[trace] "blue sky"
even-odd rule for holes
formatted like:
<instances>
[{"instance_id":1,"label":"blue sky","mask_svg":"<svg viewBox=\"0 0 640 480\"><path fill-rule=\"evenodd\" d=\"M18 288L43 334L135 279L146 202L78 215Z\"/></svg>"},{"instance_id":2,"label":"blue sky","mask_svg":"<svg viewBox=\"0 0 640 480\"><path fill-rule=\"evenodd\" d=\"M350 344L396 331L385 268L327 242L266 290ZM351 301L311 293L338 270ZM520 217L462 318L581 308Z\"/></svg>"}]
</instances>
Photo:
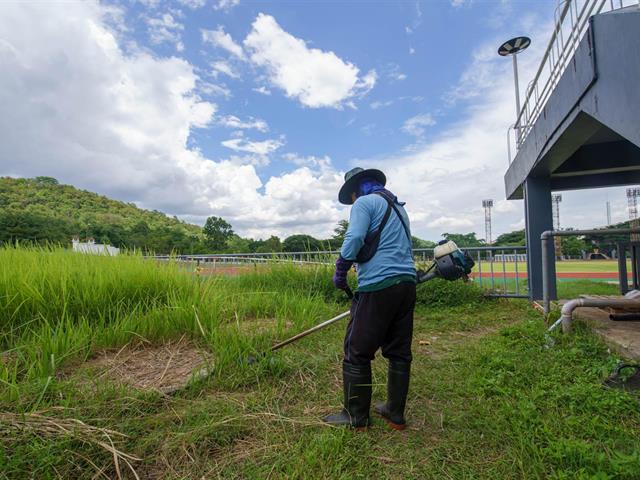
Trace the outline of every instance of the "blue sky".
<instances>
[{"instance_id":1,"label":"blue sky","mask_svg":"<svg viewBox=\"0 0 640 480\"><path fill-rule=\"evenodd\" d=\"M199 223L211 215L222 215L243 235L258 237L307 233L326 238L340 219L348 217L348 209L336 203L343 173L354 166L379 167L387 173L390 188L407 202L415 235L436 240L442 232L475 232L485 237L481 199L494 198L494 236L523 226L522 202L505 201L502 177L507 165L506 132L515 115L511 62L496 55L500 42L517 35L530 35L533 46L520 56L522 84L532 77L548 39L555 3L548 0L352 2L190 0L174 1L131 1L43 3L3 2L0 6L0 67L9 74L0 79L0 97L9 113L0 120L0 174L16 176L50 175L68 183ZM615 221L626 218L624 192L621 188L563 194L562 226L589 227L605 224L605 201L610 200Z\"/></svg>"},{"instance_id":2,"label":"blue sky","mask_svg":"<svg viewBox=\"0 0 640 480\"><path fill-rule=\"evenodd\" d=\"M526 14L548 17L552 2L543 1L515 4L500 1L453 4L447 1L405 2L245 2L228 9L200 8L180 8L181 16L169 14L184 27L177 38L157 44L151 43L147 17L170 11L162 3L151 9L139 3L131 8L133 38L162 56L179 55L201 70L203 77L230 90L230 97L210 96L210 100L218 105L218 114L265 119L269 126L269 132L251 132L251 140L262 141L283 136L286 143L278 153L295 152L303 156L329 156L337 167L347 168L350 159L380 157L400 151L415 141L415 136L401 128L413 116L426 115L435 123L427 126L425 138L436 136L460 116L466 106L446 101L451 90L467 66L473 50L488 38L502 38L513 33L507 26L523 7ZM202 31L222 28L239 46L251 30L251 26L259 14L272 16L284 31L306 42L308 47L335 53L339 58L356 66L361 74L373 70L377 76L375 86L369 93L353 100L355 108L342 105L320 108L311 108L283 95L283 91L261 79L262 73L219 46L203 43ZM213 158L230 154L220 143L229 138L229 129L221 126L194 131L192 142ZM269 165L259 172L263 179L287 170L291 165L275 154ZM237 78L220 73L214 78L209 75L215 62L223 62L231 67ZM262 86L272 93L266 96L254 90ZM175 50L176 41L185 45L182 53Z\"/></svg>"}]
</instances>

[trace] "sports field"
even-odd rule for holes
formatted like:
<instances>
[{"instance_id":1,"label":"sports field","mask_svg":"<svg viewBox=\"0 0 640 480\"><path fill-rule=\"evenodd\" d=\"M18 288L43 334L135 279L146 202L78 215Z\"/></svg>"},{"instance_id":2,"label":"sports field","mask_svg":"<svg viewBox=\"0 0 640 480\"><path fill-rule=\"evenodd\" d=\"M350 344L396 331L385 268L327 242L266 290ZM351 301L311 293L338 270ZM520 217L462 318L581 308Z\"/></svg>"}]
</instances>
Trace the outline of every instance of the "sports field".
<instances>
[{"instance_id":1,"label":"sports field","mask_svg":"<svg viewBox=\"0 0 640 480\"><path fill-rule=\"evenodd\" d=\"M556 261L556 271L559 273L614 273L617 277L618 267L617 260L567 260L563 261ZM502 272L504 267L504 271L509 272L516 272L516 264L513 262L504 262L495 260L493 263L493 268L495 272ZM476 263L475 271L489 272L491 269L491 262L484 260ZM519 272L527 272L526 262L518 262L517 267ZM627 260L627 271L631 272L631 263Z\"/></svg>"}]
</instances>

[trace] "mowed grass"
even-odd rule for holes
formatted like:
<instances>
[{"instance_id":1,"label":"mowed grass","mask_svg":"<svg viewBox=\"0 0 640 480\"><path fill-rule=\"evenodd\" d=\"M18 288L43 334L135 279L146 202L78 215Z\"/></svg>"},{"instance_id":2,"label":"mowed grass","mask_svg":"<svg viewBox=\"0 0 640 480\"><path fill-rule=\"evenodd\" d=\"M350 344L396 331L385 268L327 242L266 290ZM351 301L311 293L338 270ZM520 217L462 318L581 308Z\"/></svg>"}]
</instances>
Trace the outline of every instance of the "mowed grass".
<instances>
[{"instance_id":1,"label":"mowed grass","mask_svg":"<svg viewBox=\"0 0 640 480\"><path fill-rule=\"evenodd\" d=\"M141 460L129 460L140 478L186 479L197 478L434 478L598 478L636 479L640 470L640 416L637 395L602 388L601 382L619 360L594 336L579 324L571 338L559 336L555 348L545 348L543 319L525 301L485 300L474 285L436 281L420 286L415 325L412 384L407 410L410 428L401 433L390 431L379 419L366 434L328 427L317 418L341 406L341 346L345 323L339 323L250 364L245 358L296 332L347 309L349 304L330 285L330 268L302 269L289 265L232 278L202 278L180 272L175 265L159 265L136 256L90 257L61 251L1 249L0 254L0 316L2 323L0 375L0 478L118 478L135 478L123 461L117 467L107 450L71 428L67 434L23 428L20 419L43 418L65 425L74 420L122 434L100 439ZM212 375L171 396L114 385L107 378L91 387L56 373L104 346L119 347L139 337L156 344L185 335L215 356ZM384 398L385 361L374 361L374 399ZM269 330L241 328L245 322L268 317L277 319Z\"/></svg>"},{"instance_id":2,"label":"mowed grass","mask_svg":"<svg viewBox=\"0 0 640 480\"><path fill-rule=\"evenodd\" d=\"M559 279L556 285L559 299L572 299L584 294L597 295L620 295L619 284L609 281L582 279ZM508 293L516 293L516 279L496 279L493 283L489 280L485 279L482 283L476 278L474 284L488 292L499 293L507 292ZM525 279L518 280L519 290L517 293L527 295L528 291L528 281Z\"/></svg>"}]
</instances>

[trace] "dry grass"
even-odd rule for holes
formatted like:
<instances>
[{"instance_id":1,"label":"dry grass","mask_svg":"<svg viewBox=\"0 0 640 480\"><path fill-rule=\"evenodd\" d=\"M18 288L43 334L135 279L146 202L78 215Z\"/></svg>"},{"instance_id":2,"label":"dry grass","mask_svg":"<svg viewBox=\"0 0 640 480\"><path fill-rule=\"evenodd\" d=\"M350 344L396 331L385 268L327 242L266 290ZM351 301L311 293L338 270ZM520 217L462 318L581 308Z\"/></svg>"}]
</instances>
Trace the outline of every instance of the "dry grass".
<instances>
[{"instance_id":1,"label":"dry grass","mask_svg":"<svg viewBox=\"0 0 640 480\"><path fill-rule=\"evenodd\" d=\"M107 451L111 456L115 472L118 479L122 479L123 466L126 466L136 479L140 479L131 462L138 462L142 459L119 450L116 445L119 440L128 436L116 431L89 425L77 419L71 418L57 418L40 413L20 414L4 412L0 414L0 437L7 439L15 434L28 432L41 437L71 437L85 443L89 443ZM78 454L76 454L95 468L97 472L94 478L102 477L109 479L110 477L105 473L106 467L99 467L90 459Z\"/></svg>"},{"instance_id":2,"label":"dry grass","mask_svg":"<svg viewBox=\"0 0 640 480\"><path fill-rule=\"evenodd\" d=\"M158 345L142 342L134 344L126 344L123 348L104 350L99 352L86 362L71 368L65 369L61 376L66 377L76 376L85 377L85 382L95 385L99 382L107 381L115 384L128 386L141 390L155 390L167 394L171 393L182 388L187 384L194 374L204 370L206 365L210 365L213 360L211 354L183 338L178 341Z\"/></svg>"}]
</instances>

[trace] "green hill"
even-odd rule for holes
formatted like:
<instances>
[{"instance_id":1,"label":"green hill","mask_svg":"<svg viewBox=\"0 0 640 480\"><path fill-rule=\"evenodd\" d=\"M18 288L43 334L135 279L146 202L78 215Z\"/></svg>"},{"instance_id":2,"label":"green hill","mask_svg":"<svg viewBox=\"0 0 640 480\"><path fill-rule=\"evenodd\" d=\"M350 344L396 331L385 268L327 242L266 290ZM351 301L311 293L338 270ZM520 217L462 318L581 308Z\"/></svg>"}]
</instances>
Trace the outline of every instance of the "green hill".
<instances>
[{"instance_id":1,"label":"green hill","mask_svg":"<svg viewBox=\"0 0 640 480\"><path fill-rule=\"evenodd\" d=\"M92 237L98 242L110 244L122 248L139 248L167 254L173 250L182 253L191 253L207 251L201 227L187 223L158 211L143 210L130 203L113 200L95 193L60 184L52 177L20 178L0 177L0 243L28 242L41 244L48 243L70 244L72 237L78 236L82 239Z\"/></svg>"}]
</instances>

